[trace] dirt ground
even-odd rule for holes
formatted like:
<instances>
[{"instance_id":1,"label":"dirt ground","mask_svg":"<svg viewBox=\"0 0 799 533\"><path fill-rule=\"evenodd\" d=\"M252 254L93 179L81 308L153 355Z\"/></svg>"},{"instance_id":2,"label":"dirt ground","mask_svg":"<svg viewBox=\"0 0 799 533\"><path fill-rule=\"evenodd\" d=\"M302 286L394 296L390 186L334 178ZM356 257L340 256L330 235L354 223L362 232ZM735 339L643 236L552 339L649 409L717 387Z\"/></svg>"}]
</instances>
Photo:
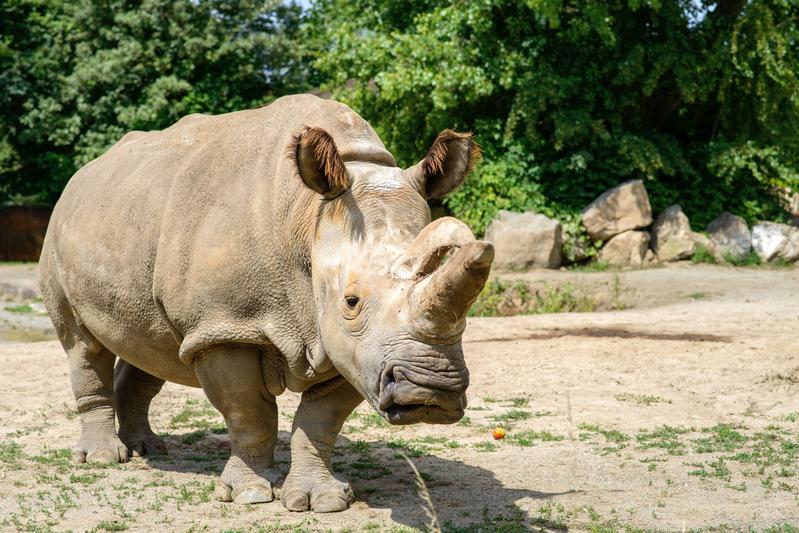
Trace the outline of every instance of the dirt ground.
<instances>
[{"instance_id":1,"label":"dirt ground","mask_svg":"<svg viewBox=\"0 0 799 533\"><path fill-rule=\"evenodd\" d=\"M0 304L0 530L189 531L403 531L426 527L428 520L410 468L400 454L407 454L422 474L444 531L623 530L798 531L799 511L799 269L747 269L680 264L658 269L617 273L534 272L507 276L541 286L569 282L589 292L615 291L626 309L617 311L471 319L463 340L472 381L466 419L453 426L390 427L363 404L346 424L333 459L337 473L351 482L358 500L347 512L329 515L287 512L279 502L248 507L211 501L214 481L230 451L222 420L199 391L168 383L153 403L153 427L165 436L170 454L106 468L69 465L69 450L80 434L63 353L57 341L21 342L51 335L32 298L30 311L19 310L21 295ZM289 431L298 396L288 393L277 400L281 408L278 459L287 470ZM0 283L24 285L26 265L0 266ZM508 437L496 442L490 435L494 426L504 426Z\"/></svg>"}]
</instances>

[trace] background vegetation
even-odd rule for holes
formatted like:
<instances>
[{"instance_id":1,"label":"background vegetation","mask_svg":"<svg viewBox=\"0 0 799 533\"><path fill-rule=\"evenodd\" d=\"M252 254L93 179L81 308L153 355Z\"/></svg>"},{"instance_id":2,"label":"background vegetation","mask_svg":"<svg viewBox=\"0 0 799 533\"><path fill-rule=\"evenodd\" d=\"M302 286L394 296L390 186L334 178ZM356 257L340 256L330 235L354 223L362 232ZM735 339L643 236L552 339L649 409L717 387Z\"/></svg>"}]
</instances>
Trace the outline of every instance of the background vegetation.
<instances>
[{"instance_id":1,"label":"background vegetation","mask_svg":"<svg viewBox=\"0 0 799 533\"><path fill-rule=\"evenodd\" d=\"M533 209L569 220L602 190L628 179L644 179L656 212L677 201L699 229L725 208L750 219L783 219L778 191L788 186L799 191L799 3L795 0L606 0L598 3L573 0L476 0L472 1L318 0L305 10L276 1L167 0L116 1L5 0L0 9L0 201L54 202L67 179L79 166L103 152L127 130L162 128L190 112L216 113L264 104L282 94L320 88L352 106L373 124L401 164L418 161L438 131L448 127L475 131L486 159L466 186L446 200L448 206L480 232L497 209Z\"/></svg>"}]
</instances>

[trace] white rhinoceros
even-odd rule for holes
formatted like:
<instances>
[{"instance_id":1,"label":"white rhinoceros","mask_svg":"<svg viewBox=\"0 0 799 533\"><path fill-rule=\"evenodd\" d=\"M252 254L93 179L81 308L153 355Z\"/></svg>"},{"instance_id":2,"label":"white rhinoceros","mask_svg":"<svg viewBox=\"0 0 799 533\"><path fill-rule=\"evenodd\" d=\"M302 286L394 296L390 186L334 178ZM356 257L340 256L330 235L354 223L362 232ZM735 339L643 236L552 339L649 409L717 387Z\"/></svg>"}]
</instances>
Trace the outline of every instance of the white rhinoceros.
<instances>
[{"instance_id":1,"label":"white rhinoceros","mask_svg":"<svg viewBox=\"0 0 799 533\"><path fill-rule=\"evenodd\" d=\"M431 222L426 199L440 197L462 183L479 153L470 135L443 131L420 164L401 170L367 122L343 104L306 95L282 98L263 108L215 116L189 115L163 131L129 133L103 155L78 171L68 184L52 215L40 262L41 290L67 358L82 429L73 457L75 461L123 462L130 454L165 453L165 446L148 423L149 404L166 380L202 389L227 422L232 452L215 491L217 499L242 503L268 502L278 495L290 510L335 511L345 509L354 497L348 485L335 480L330 470L330 452L345 419L364 398L391 424L453 423L462 417L468 380L461 344L466 312L485 283L493 257L492 245L476 240L465 225L450 217ZM272 463L277 434L276 396L286 389L302 393L291 440L291 468L279 491L280 474ZM445 263L441 259L452 248L457 249Z\"/></svg>"}]
</instances>

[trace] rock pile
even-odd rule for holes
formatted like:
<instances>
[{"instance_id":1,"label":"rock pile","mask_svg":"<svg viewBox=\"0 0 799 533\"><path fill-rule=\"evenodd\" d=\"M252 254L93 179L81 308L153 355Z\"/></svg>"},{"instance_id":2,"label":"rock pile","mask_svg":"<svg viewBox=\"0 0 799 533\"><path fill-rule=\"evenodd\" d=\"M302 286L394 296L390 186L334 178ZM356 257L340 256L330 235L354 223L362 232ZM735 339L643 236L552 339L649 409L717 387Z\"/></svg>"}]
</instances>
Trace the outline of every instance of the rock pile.
<instances>
[{"instance_id":1,"label":"rock pile","mask_svg":"<svg viewBox=\"0 0 799 533\"><path fill-rule=\"evenodd\" d=\"M690 259L700 251L711 256L717 262L746 262L754 251L761 262L780 260L786 262L799 262L799 227L771 222L759 222L750 230L745 220L729 212L722 213L707 226L705 234L692 231L689 219L679 205L671 205L656 217L653 224L652 210L644 184L640 179L623 183L603 193L587 206L582 213L580 221L587 235L599 246L598 260L614 266L639 268L655 263ZM486 232L486 239L493 242L496 250L495 268L513 270L532 268L559 268L563 257L563 229L558 221L533 212L519 213L500 211L497 217L490 223Z\"/></svg>"}]
</instances>

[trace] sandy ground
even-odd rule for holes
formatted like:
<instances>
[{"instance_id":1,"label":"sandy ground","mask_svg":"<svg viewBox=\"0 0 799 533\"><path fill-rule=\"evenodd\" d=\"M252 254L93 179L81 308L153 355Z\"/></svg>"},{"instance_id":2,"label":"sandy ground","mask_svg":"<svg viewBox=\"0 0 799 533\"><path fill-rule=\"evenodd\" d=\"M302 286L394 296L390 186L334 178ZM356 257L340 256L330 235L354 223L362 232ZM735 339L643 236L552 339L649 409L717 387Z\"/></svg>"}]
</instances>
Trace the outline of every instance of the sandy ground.
<instances>
[{"instance_id":1,"label":"sandy ground","mask_svg":"<svg viewBox=\"0 0 799 533\"><path fill-rule=\"evenodd\" d=\"M571 282L588 291L601 292L616 284L628 309L620 311L471 319L464 341L471 374L470 401L466 419L453 426L389 427L362 405L346 424L338 443L333 467L353 484L358 501L349 511L330 515L287 512L279 502L254 506L238 506L210 501L213 484L229 453L224 427L199 390L168 384L153 404L153 427L164 435L171 454L108 468L74 467L66 459L79 431L63 353L57 342L8 342L10 327L25 331L25 323L0 323L7 341L0 346L0 530L259 531L400 531L425 527L427 520L411 470L399 452L408 454L425 479L444 531L619 530L638 528L670 531L698 529L795 531L799 521L799 269L751 269L680 265L651 270L619 273L536 272L511 275L537 286ZM297 395L281 396L279 462L287 470L289 428ZM12 279L24 266L0 267L0 283ZM499 424L508 430L505 440L493 441L490 430Z\"/></svg>"}]
</instances>

